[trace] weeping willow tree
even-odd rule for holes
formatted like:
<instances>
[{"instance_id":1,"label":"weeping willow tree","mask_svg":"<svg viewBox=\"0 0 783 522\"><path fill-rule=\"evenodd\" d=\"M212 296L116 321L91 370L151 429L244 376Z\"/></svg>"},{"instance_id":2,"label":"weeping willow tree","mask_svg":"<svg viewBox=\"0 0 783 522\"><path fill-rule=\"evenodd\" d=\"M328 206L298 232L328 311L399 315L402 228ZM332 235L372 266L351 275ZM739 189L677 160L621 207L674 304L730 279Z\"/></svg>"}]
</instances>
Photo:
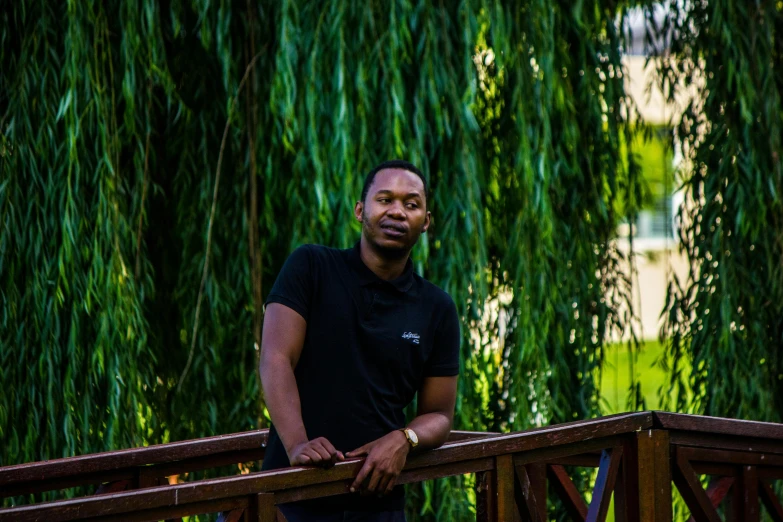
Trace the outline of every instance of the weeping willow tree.
<instances>
[{"instance_id":1,"label":"weeping willow tree","mask_svg":"<svg viewBox=\"0 0 783 522\"><path fill-rule=\"evenodd\" d=\"M672 389L677 390L675 409L706 414L783 422L783 297L783 204L783 165L781 153L783 75L780 66L783 55L783 5L779 2L738 3L723 1L673 3L656 32L666 37L657 43L669 46L665 53L659 48L659 76L664 90L672 100L687 102L684 111L676 126L676 136L681 143L687 162L682 174L686 201L680 212L680 240L691 266L686 280L672 282L668 294L664 335L670 340L667 347Z\"/></svg>"},{"instance_id":2,"label":"weeping willow tree","mask_svg":"<svg viewBox=\"0 0 783 522\"><path fill-rule=\"evenodd\" d=\"M434 224L415 251L415 269L448 291L459 305L464 335L456 428L507 430L597 415L599 395L596 384L609 335L631 324L624 256L613 246L619 220L634 217L640 184L631 152L629 116L634 112L623 90L622 39L623 2L495 1L369 3L354 1L171 2L115 0L107 2L17 2L0 12L0 166L0 356L3 393L0 397L0 465L245 430L267 425L256 372L264 296L292 248L307 241L347 248L360 236L351 212L365 172L382 159L404 157L421 166L431 183ZM466 517L464 481L430 483L412 492L416 517L456 520Z\"/></svg>"}]
</instances>

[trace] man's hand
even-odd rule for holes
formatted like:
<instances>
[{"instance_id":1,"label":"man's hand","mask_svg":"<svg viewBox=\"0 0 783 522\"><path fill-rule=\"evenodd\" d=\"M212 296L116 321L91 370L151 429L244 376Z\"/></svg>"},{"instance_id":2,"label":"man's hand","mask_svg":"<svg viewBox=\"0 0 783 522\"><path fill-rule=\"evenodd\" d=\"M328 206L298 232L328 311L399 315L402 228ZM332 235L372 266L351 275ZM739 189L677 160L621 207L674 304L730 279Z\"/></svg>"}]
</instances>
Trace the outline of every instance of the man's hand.
<instances>
[{"instance_id":1,"label":"man's hand","mask_svg":"<svg viewBox=\"0 0 783 522\"><path fill-rule=\"evenodd\" d=\"M342 452L336 450L332 444L325 437L320 437L315 439L298 444L289 453L289 461L292 466L301 465L314 465L328 468L333 466L336 462L346 460Z\"/></svg>"},{"instance_id":2,"label":"man's hand","mask_svg":"<svg viewBox=\"0 0 783 522\"><path fill-rule=\"evenodd\" d=\"M345 454L347 458L363 456L368 456L350 488L350 492L360 491L364 494L371 494L384 495L391 492L395 485L398 477L405 464L407 456L410 450L410 446L404 434L400 431L396 430L378 439Z\"/></svg>"}]
</instances>

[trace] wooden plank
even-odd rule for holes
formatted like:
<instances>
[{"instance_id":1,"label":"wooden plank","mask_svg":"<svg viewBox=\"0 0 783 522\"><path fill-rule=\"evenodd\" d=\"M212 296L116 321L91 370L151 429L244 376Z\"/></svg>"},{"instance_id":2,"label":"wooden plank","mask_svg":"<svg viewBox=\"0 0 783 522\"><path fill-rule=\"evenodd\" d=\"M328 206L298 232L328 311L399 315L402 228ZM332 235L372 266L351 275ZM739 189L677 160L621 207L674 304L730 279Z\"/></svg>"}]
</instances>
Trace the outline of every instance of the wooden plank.
<instances>
[{"instance_id":1,"label":"wooden plank","mask_svg":"<svg viewBox=\"0 0 783 522\"><path fill-rule=\"evenodd\" d=\"M532 481L530 477L528 468L525 465L515 466L515 471L514 490L514 494L518 513L522 515L522 519L526 522L546 522L545 501L545 497L537 497L536 486ZM543 502L544 514L544 519L541 515L541 502Z\"/></svg>"},{"instance_id":2,"label":"wooden plank","mask_svg":"<svg viewBox=\"0 0 783 522\"><path fill-rule=\"evenodd\" d=\"M678 446L685 446L707 448L712 448L720 450L727 450L757 452L763 452L771 454L783 454L783 444L778 440L753 437L728 437L724 435L705 433L669 430L669 436L672 444Z\"/></svg>"},{"instance_id":3,"label":"wooden plank","mask_svg":"<svg viewBox=\"0 0 783 522\"><path fill-rule=\"evenodd\" d=\"M739 468L735 465L710 462L696 462L690 461L691 465L697 475L708 475L726 477L735 477L739 476L740 472Z\"/></svg>"},{"instance_id":4,"label":"wooden plank","mask_svg":"<svg viewBox=\"0 0 783 522\"><path fill-rule=\"evenodd\" d=\"M467 461L411 470L403 470L397 481L397 485L470 473L477 473L495 468L494 458L487 458ZM343 481L299 487L290 487L276 493L277 503L285 503L321 497L348 493L353 477Z\"/></svg>"},{"instance_id":5,"label":"wooden plank","mask_svg":"<svg viewBox=\"0 0 783 522\"><path fill-rule=\"evenodd\" d=\"M497 492L496 497L498 521L518 522L520 520L515 498L515 473L512 456L508 454L495 457L496 477L495 487Z\"/></svg>"},{"instance_id":6,"label":"wooden plank","mask_svg":"<svg viewBox=\"0 0 783 522\"><path fill-rule=\"evenodd\" d=\"M601 453L599 450L595 452L583 453L582 454L556 458L548 460L547 464L566 466L588 467L592 467L594 468L599 466Z\"/></svg>"},{"instance_id":7,"label":"wooden plank","mask_svg":"<svg viewBox=\"0 0 783 522\"><path fill-rule=\"evenodd\" d=\"M496 493L495 486L496 482L495 471L493 470L476 473L476 522L493 522L498 521L495 501Z\"/></svg>"},{"instance_id":8,"label":"wooden plank","mask_svg":"<svg viewBox=\"0 0 783 522\"><path fill-rule=\"evenodd\" d=\"M669 432L662 430L651 430L655 462L654 491L656 507L656 520L669 522L673 520L672 469L671 465L672 461L672 449L669 437Z\"/></svg>"},{"instance_id":9,"label":"wooden plank","mask_svg":"<svg viewBox=\"0 0 783 522\"><path fill-rule=\"evenodd\" d=\"M2 492L16 484L31 488L35 488L37 483L52 481L57 478L70 477L75 480L71 482L54 482L55 487L44 489L30 489L31 493L71 487L79 485L120 480L131 477L139 466L161 465L159 476L165 476L226 465L250 462L263 459L268 437L268 428L231 434L107 452L0 467L0 485ZM453 430L449 436L447 444L465 440L474 440L496 436L496 433ZM8 497L21 494L22 488L14 488ZM108 474L102 479L102 473ZM29 481L33 483L25 485Z\"/></svg>"},{"instance_id":10,"label":"wooden plank","mask_svg":"<svg viewBox=\"0 0 783 522\"><path fill-rule=\"evenodd\" d=\"M3 467L0 467L0 488L16 483L45 481L55 478L107 471L114 471L152 464L170 462L231 451L253 450L266 445L269 430L252 431L156 445L140 448L134 448Z\"/></svg>"},{"instance_id":11,"label":"wooden plank","mask_svg":"<svg viewBox=\"0 0 783 522\"><path fill-rule=\"evenodd\" d=\"M783 506L776 496L774 491L769 483L765 481L760 481L759 483L761 499L768 513L774 522L783 522Z\"/></svg>"},{"instance_id":12,"label":"wooden plank","mask_svg":"<svg viewBox=\"0 0 783 522\"><path fill-rule=\"evenodd\" d=\"M28 481L9 484L0 487L0 498L31 494L42 492L87 485L98 485L105 483L126 480L131 481L135 479L136 475L136 468L130 468L121 470L83 474L75 474L72 476L49 478L45 477L41 477L35 481Z\"/></svg>"},{"instance_id":13,"label":"wooden plank","mask_svg":"<svg viewBox=\"0 0 783 522\"><path fill-rule=\"evenodd\" d=\"M700 483L697 476L685 457L680 453L678 447L676 454L674 480L694 519L698 522L721 522L709 498Z\"/></svg>"},{"instance_id":14,"label":"wooden plank","mask_svg":"<svg viewBox=\"0 0 783 522\"><path fill-rule=\"evenodd\" d=\"M760 480L778 480L783 479L783 466L778 468L759 468L758 472Z\"/></svg>"},{"instance_id":15,"label":"wooden plank","mask_svg":"<svg viewBox=\"0 0 783 522\"><path fill-rule=\"evenodd\" d=\"M270 493L250 494L248 501L248 507L245 511L241 522L277 522L277 509L275 505L275 495Z\"/></svg>"},{"instance_id":16,"label":"wooden plank","mask_svg":"<svg viewBox=\"0 0 783 522\"><path fill-rule=\"evenodd\" d=\"M107 471L100 471L92 473L81 473L77 468L72 476L51 479L44 476L38 481L9 484L4 487L0 488L0 498L62 489L78 486L106 482L112 482L130 479L142 473L159 477L166 477L176 475L234 464L262 461L265 451L265 447L256 448L210 454L178 461ZM476 432L451 432L457 436L446 445L465 440L476 440L480 438ZM497 434L487 433L487 437L497 436ZM143 487L151 487L148 483ZM92 454L98 456L104 454Z\"/></svg>"},{"instance_id":17,"label":"wooden plank","mask_svg":"<svg viewBox=\"0 0 783 522\"><path fill-rule=\"evenodd\" d=\"M706 492L714 509L718 507L726 496L733 485L735 481L735 477L720 477L712 480L710 483ZM692 515L687 522L696 522Z\"/></svg>"},{"instance_id":18,"label":"wooden plank","mask_svg":"<svg viewBox=\"0 0 783 522\"><path fill-rule=\"evenodd\" d=\"M542 462L538 462L525 465L531 484L531 490L537 500L538 518L543 522L547 521L547 482L546 463Z\"/></svg>"},{"instance_id":19,"label":"wooden plank","mask_svg":"<svg viewBox=\"0 0 783 522\"><path fill-rule=\"evenodd\" d=\"M783 441L783 424L716 417L654 411L653 416L654 428L709 433L718 435L743 436Z\"/></svg>"},{"instance_id":20,"label":"wooden plank","mask_svg":"<svg viewBox=\"0 0 783 522\"><path fill-rule=\"evenodd\" d=\"M657 514L658 503L656 501L656 455L653 434L655 430L649 430L635 434L635 452L638 507L638 511L634 512L640 522L663 522Z\"/></svg>"},{"instance_id":21,"label":"wooden plank","mask_svg":"<svg viewBox=\"0 0 783 522\"><path fill-rule=\"evenodd\" d=\"M583 522L586 520L587 512L587 505L571 479L562 465L555 464L547 466L547 471L549 482L556 494L562 501L567 513L573 521Z\"/></svg>"},{"instance_id":22,"label":"wooden plank","mask_svg":"<svg viewBox=\"0 0 783 522\"><path fill-rule=\"evenodd\" d=\"M481 432L473 431L457 430L453 430L449 433L447 444L450 443L466 440L471 440L488 438L493 437L500 435L500 433L492 432Z\"/></svg>"},{"instance_id":23,"label":"wooden plank","mask_svg":"<svg viewBox=\"0 0 783 522\"><path fill-rule=\"evenodd\" d=\"M717 462L722 464L726 464L760 466L783 466L783 455L775 454L768 454L764 452L754 451L738 451L719 449L709 449L694 447L681 446L677 448L690 463L701 462Z\"/></svg>"},{"instance_id":24,"label":"wooden plank","mask_svg":"<svg viewBox=\"0 0 783 522\"><path fill-rule=\"evenodd\" d=\"M229 512L235 510L244 511L247 507L247 497L235 497L233 498L226 498L215 501L198 502L189 504L146 509L142 506L138 506L136 510L131 510L127 512L96 517L77 517L76 520L89 519L89 522L146 522L164 520L175 520L182 516L191 516L212 513ZM55 522L61 518L46 519L47 522Z\"/></svg>"},{"instance_id":25,"label":"wooden plank","mask_svg":"<svg viewBox=\"0 0 783 522\"><path fill-rule=\"evenodd\" d=\"M604 450L599 467L598 473L593 490L592 499L589 506L586 518L586 522L605 522L609 507L610 500L622 458L622 447L618 446L609 450Z\"/></svg>"},{"instance_id":26,"label":"wooden plank","mask_svg":"<svg viewBox=\"0 0 783 522\"><path fill-rule=\"evenodd\" d=\"M641 412L614 416L610 419L595 419L559 425L513 433L485 439L464 441L417 455L411 459L409 465L413 467L420 467L439 464L445 462L486 457L512 453L531 452L535 450L549 451L553 458L558 456L558 448L570 444L582 444L586 446L595 440L635 432L652 424L650 413ZM540 453L535 455L534 461L546 460ZM522 463L515 458L515 464Z\"/></svg>"},{"instance_id":27,"label":"wooden plank","mask_svg":"<svg viewBox=\"0 0 783 522\"><path fill-rule=\"evenodd\" d=\"M494 469L495 463L493 458L482 458L444 464L437 466L432 466L425 468L416 468L409 470L405 468L398 478L397 484L405 484L469 473L474 473Z\"/></svg>"},{"instance_id":28,"label":"wooden plank","mask_svg":"<svg viewBox=\"0 0 783 522\"><path fill-rule=\"evenodd\" d=\"M756 466L743 466L741 478L742 493L743 497L742 502L743 507L742 512L742 518L743 522L759 522L760 518L759 493L759 484Z\"/></svg>"},{"instance_id":29,"label":"wooden plank","mask_svg":"<svg viewBox=\"0 0 783 522\"><path fill-rule=\"evenodd\" d=\"M613 435L611 436L563 444L551 447L543 447L529 450L522 453L515 453L514 458L515 466L520 465L525 465L537 462L556 463L560 463L565 459L577 458L586 452L597 452L600 462L600 456L602 451L608 448L623 444L625 435ZM597 462L595 467L599 467Z\"/></svg>"},{"instance_id":30,"label":"wooden plank","mask_svg":"<svg viewBox=\"0 0 783 522\"><path fill-rule=\"evenodd\" d=\"M741 470L735 478L735 486L730 490L731 494L725 510L725 516L726 522L745 522L742 520L743 512L743 494L741 480ZM694 520L692 516L690 520Z\"/></svg>"},{"instance_id":31,"label":"wooden plank","mask_svg":"<svg viewBox=\"0 0 783 522\"><path fill-rule=\"evenodd\" d=\"M629 466L635 465L635 461L633 453L635 449L629 444L623 444L623 453L614 488L614 514L615 522L629 522L629 516L634 516L638 511L638 505L634 501L637 495L636 472L635 467L629 471Z\"/></svg>"}]
</instances>

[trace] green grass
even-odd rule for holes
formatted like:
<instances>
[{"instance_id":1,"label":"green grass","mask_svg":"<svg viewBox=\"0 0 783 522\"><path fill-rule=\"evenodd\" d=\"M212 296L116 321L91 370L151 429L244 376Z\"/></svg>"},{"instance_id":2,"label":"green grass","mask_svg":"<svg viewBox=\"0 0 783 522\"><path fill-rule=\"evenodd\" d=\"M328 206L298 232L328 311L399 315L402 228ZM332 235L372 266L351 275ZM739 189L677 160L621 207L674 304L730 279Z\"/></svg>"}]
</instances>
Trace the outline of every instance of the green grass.
<instances>
[{"instance_id":1,"label":"green grass","mask_svg":"<svg viewBox=\"0 0 783 522\"><path fill-rule=\"evenodd\" d=\"M632 373L641 387L641 391L647 410L660 409L659 388L668 386L668 380L664 371L654 363L663 355L664 346L657 341L648 341L641 343L637 358L631 365L632 359L627 344L623 343L611 345L606 348L604 367L601 375L600 386L602 400L601 409L603 414L610 414L628 411L627 407Z\"/></svg>"}]
</instances>

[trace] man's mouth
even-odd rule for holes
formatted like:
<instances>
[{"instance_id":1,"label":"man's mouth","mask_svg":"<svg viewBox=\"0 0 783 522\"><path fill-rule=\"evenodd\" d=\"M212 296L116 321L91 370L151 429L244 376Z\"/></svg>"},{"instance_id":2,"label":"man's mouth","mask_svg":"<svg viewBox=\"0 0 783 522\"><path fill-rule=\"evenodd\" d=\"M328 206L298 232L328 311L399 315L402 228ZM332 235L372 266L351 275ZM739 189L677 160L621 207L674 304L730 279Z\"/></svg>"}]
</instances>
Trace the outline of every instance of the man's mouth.
<instances>
[{"instance_id":1,"label":"man's mouth","mask_svg":"<svg viewBox=\"0 0 783 522\"><path fill-rule=\"evenodd\" d=\"M407 230L403 225L394 223L383 223L380 228L388 235L394 237L401 237L406 234Z\"/></svg>"}]
</instances>

